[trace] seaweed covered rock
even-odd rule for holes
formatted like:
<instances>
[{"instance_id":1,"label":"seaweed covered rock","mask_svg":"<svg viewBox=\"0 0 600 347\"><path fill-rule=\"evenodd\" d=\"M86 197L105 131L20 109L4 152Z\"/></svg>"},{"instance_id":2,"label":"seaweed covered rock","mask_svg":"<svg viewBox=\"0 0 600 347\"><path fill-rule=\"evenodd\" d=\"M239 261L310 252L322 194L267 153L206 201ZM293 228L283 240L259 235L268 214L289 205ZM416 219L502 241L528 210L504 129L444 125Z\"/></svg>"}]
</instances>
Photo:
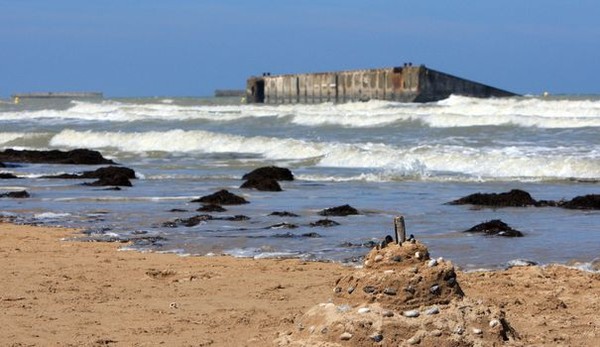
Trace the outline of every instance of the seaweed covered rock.
<instances>
[{"instance_id":1,"label":"seaweed covered rock","mask_svg":"<svg viewBox=\"0 0 600 347\"><path fill-rule=\"evenodd\" d=\"M448 203L452 205L461 205L468 204L484 206L499 207L516 207L535 206L537 205L537 201L533 199L529 193L522 190L514 189L509 192L501 193L475 193Z\"/></svg>"},{"instance_id":2,"label":"seaweed covered rock","mask_svg":"<svg viewBox=\"0 0 600 347\"><path fill-rule=\"evenodd\" d=\"M600 194L592 194L590 195L580 196L576 197L569 201L562 203L560 206L564 208L571 209L594 210L600 210Z\"/></svg>"},{"instance_id":3,"label":"seaweed covered rock","mask_svg":"<svg viewBox=\"0 0 600 347\"><path fill-rule=\"evenodd\" d=\"M337 222L329 219L323 219L315 222L311 222L310 225L312 227L331 227L340 225L341 224Z\"/></svg>"},{"instance_id":4,"label":"seaweed covered rock","mask_svg":"<svg viewBox=\"0 0 600 347\"><path fill-rule=\"evenodd\" d=\"M223 205L237 205L250 203L242 197L229 192L229 191L223 189L215 193L201 197L198 199L193 200L190 202L199 202L204 204Z\"/></svg>"},{"instance_id":5,"label":"seaweed covered rock","mask_svg":"<svg viewBox=\"0 0 600 347\"><path fill-rule=\"evenodd\" d=\"M0 193L0 198L28 198L31 196L30 195L27 191L23 190L24 191L14 191L10 192Z\"/></svg>"},{"instance_id":6,"label":"seaweed covered rock","mask_svg":"<svg viewBox=\"0 0 600 347\"><path fill-rule=\"evenodd\" d=\"M0 173L0 179L17 179L20 178L11 173L1 172Z\"/></svg>"},{"instance_id":7,"label":"seaweed covered rock","mask_svg":"<svg viewBox=\"0 0 600 347\"><path fill-rule=\"evenodd\" d=\"M347 204L345 205L325 209L318 213L320 214L318 215L325 216L339 216L358 215L359 211L351 206Z\"/></svg>"},{"instance_id":8,"label":"seaweed covered rock","mask_svg":"<svg viewBox=\"0 0 600 347\"><path fill-rule=\"evenodd\" d=\"M219 205L213 204L206 204L196 210L196 211L201 212L224 212L228 211L226 209Z\"/></svg>"},{"instance_id":9,"label":"seaweed covered rock","mask_svg":"<svg viewBox=\"0 0 600 347\"><path fill-rule=\"evenodd\" d=\"M99 152L87 149L77 149L69 151L51 150L46 151L28 150L21 150L7 149L0 152L0 161L11 162L41 163L64 164L92 165L111 164L115 164L113 161L105 158Z\"/></svg>"},{"instance_id":10,"label":"seaweed covered rock","mask_svg":"<svg viewBox=\"0 0 600 347\"><path fill-rule=\"evenodd\" d=\"M290 181L294 180L294 176L290 170L286 168L282 168L274 166L270 166L268 167L264 167L258 168L244 175L243 175L242 179L245 180L258 179L258 180L270 178L278 181Z\"/></svg>"},{"instance_id":11,"label":"seaweed covered rock","mask_svg":"<svg viewBox=\"0 0 600 347\"><path fill-rule=\"evenodd\" d=\"M255 189L261 191L283 191L277 180L270 178L250 178L240 186L240 188L247 189Z\"/></svg>"},{"instance_id":12,"label":"seaweed covered rock","mask_svg":"<svg viewBox=\"0 0 600 347\"><path fill-rule=\"evenodd\" d=\"M94 171L86 171L82 173L82 178L100 178L110 176L121 176L125 177L129 179L136 179L136 175L134 170L126 167L109 166L107 167L103 167L98 169Z\"/></svg>"},{"instance_id":13,"label":"seaweed covered rock","mask_svg":"<svg viewBox=\"0 0 600 347\"><path fill-rule=\"evenodd\" d=\"M86 171L76 174L65 174L46 176L42 176L42 178L59 179L96 179L98 180L90 183L85 183L85 185L96 186L132 186L130 179L135 179L136 175L134 170L126 167L109 166L107 167L103 167L93 171Z\"/></svg>"},{"instance_id":14,"label":"seaweed covered rock","mask_svg":"<svg viewBox=\"0 0 600 347\"><path fill-rule=\"evenodd\" d=\"M479 233L483 233L487 235L491 235L509 237L522 237L523 233L519 231L512 228L505 223L500 220L492 220L477 225L463 232Z\"/></svg>"},{"instance_id":15,"label":"seaweed covered rock","mask_svg":"<svg viewBox=\"0 0 600 347\"><path fill-rule=\"evenodd\" d=\"M101 177L97 180L93 182L89 183L84 183L84 185L93 186L125 186L130 187L133 185L127 177L120 174L115 174L113 175L106 175Z\"/></svg>"},{"instance_id":16,"label":"seaweed covered rock","mask_svg":"<svg viewBox=\"0 0 600 347\"><path fill-rule=\"evenodd\" d=\"M197 225L205 223L212 220L240 221L245 221L250 219L250 217L243 215L239 215L220 217L215 217L208 214L199 215L193 216L189 218L178 218L174 220L165 222L161 225L164 227L175 228L181 226L189 227L193 227Z\"/></svg>"},{"instance_id":17,"label":"seaweed covered rock","mask_svg":"<svg viewBox=\"0 0 600 347\"><path fill-rule=\"evenodd\" d=\"M288 217L298 217L300 216L296 214L291 212L285 211L275 211L269 214L271 216Z\"/></svg>"}]
</instances>

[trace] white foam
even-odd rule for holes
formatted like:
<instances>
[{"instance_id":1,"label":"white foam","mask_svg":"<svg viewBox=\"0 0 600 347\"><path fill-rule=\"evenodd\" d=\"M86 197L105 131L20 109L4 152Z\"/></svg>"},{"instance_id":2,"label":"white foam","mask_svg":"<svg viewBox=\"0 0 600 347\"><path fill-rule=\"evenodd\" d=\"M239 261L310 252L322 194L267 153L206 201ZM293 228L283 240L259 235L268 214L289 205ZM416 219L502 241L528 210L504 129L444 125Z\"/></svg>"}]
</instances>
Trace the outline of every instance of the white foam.
<instances>
[{"instance_id":1,"label":"white foam","mask_svg":"<svg viewBox=\"0 0 600 347\"><path fill-rule=\"evenodd\" d=\"M228 255L235 257L246 258L262 259L267 258L297 258L302 256L302 254L298 252L278 252L270 249L270 247L265 247L263 248L236 248L228 250L223 251L223 254Z\"/></svg>"},{"instance_id":2,"label":"white foam","mask_svg":"<svg viewBox=\"0 0 600 347\"><path fill-rule=\"evenodd\" d=\"M575 128L600 126L600 101L588 100L552 100L540 98L514 98L484 99L455 96L438 102L422 104L400 103L381 101L371 101L363 103L300 105L176 105L169 99L165 99L158 103L130 103L107 100L99 103L79 101L72 101L72 107L65 110L53 110L5 112L0 112L0 120L19 120L52 119L125 122L144 120L179 120L202 119L213 121L231 121L244 118L289 117L293 123L306 126L337 125L348 127L380 127L399 122L412 121L420 122L432 127L458 127L511 125L525 127L556 128Z\"/></svg>"},{"instance_id":3,"label":"white foam","mask_svg":"<svg viewBox=\"0 0 600 347\"><path fill-rule=\"evenodd\" d=\"M50 135L47 133L28 133L6 132L0 132L0 145L2 145L8 143L12 141L23 139L32 139ZM16 147L12 146L10 146L14 148Z\"/></svg>"},{"instance_id":4,"label":"white foam","mask_svg":"<svg viewBox=\"0 0 600 347\"><path fill-rule=\"evenodd\" d=\"M39 219L58 219L70 216L72 214L68 213L62 213L44 212L46 213L42 213L36 214L35 213L34 218Z\"/></svg>"},{"instance_id":5,"label":"white foam","mask_svg":"<svg viewBox=\"0 0 600 347\"><path fill-rule=\"evenodd\" d=\"M591 146L586 148L570 147L517 146L472 148L458 145L417 145L410 147L402 147L376 143L361 143L317 142L261 136L251 137L204 131L173 130L165 132L101 132L64 130L52 138L50 142L52 146L75 148L84 142L88 148L100 149L105 148L115 148L120 151L141 152L154 151L220 153L246 153L255 154L269 160L313 160L318 167L361 168L378 171L374 174L367 172L362 180L382 180L382 177L394 178L410 176L426 177L444 175L464 175L481 179L500 178L504 179L517 178L551 179L566 178L597 179L600 171L600 146Z\"/></svg>"},{"instance_id":6,"label":"white foam","mask_svg":"<svg viewBox=\"0 0 600 347\"><path fill-rule=\"evenodd\" d=\"M275 110L293 115L293 123L310 126L329 125L339 125L349 127L378 127L400 122L413 121L420 122L429 126L442 128L509 125L525 127L556 128L574 128L600 126L600 101L582 100L547 100L535 98L518 98L484 99L455 96L438 102L422 104L413 104L372 101L365 103L351 103L336 105L330 104L281 106Z\"/></svg>"}]
</instances>

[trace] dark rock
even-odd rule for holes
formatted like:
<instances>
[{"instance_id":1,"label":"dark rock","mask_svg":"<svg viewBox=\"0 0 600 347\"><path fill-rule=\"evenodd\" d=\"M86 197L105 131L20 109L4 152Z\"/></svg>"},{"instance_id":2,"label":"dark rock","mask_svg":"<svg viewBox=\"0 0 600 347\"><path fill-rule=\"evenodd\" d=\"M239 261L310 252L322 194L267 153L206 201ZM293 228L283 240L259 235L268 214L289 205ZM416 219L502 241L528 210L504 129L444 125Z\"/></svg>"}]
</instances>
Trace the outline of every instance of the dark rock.
<instances>
[{"instance_id":1,"label":"dark rock","mask_svg":"<svg viewBox=\"0 0 600 347\"><path fill-rule=\"evenodd\" d=\"M248 220L251 218L243 215L239 215L224 217L214 217L210 215L206 214L198 215L188 218L179 218L172 221L163 222L162 226L165 227L174 228L180 226L180 225L188 227L192 227L207 221L212 220L242 221Z\"/></svg>"},{"instance_id":2,"label":"dark rock","mask_svg":"<svg viewBox=\"0 0 600 347\"><path fill-rule=\"evenodd\" d=\"M221 190L217 192L210 195L204 196L198 199L193 200L190 202L199 202L207 204L226 205L236 205L249 203L244 198L231 193L226 190Z\"/></svg>"},{"instance_id":3,"label":"dark rock","mask_svg":"<svg viewBox=\"0 0 600 347\"><path fill-rule=\"evenodd\" d=\"M393 296L397 294L397 290L394 288L388 287L384 289L383 293L387 295L391 295Z\"/></svg>"},{"instance_id":4,"label":"dark rock","mask_svg":"<svg viewBox=\"0 0 600 347\"><path fill-rule=\"evenodd\" d=\"M113 164L115 163L111 160L104 158L99 152L86 149L77 149L69 151L51 150L47 151L21 150L8 149L0 152L0 161L11 162L43 163L62 164L90 165Z\"/></svg>"},{"instance_id":5,"label":"dark rock","mask_svg":"<svg viewBox=\"0 0 600 347\"><path fill-rule=\"evenodd\" d=\"M357 215L360 213L356 209L347 204L345 205L339 206L327 209L324 210L319 213L319 215L326 216L340 216Z\"/></svg>"},{"instance_id":6,"label":"dark rock","mask_svg":"<svg viewBox=\"0 0 600 347\"><path fill-rule=\"evenodd\" d=\"M386 235L386 236L382 242L381 241L380 247L383 248L387 247L388 244L394 243L394 240L391 235Z\"/></svg>"},{"instance_id":7,"label":"dark rock","mask_svg":"<svg viewBox=\"0 0 600 347\"><path fill-rule=\"evenodd\" d=\"M132 185L128 178L124 176L120 175L116 174L118 175L110 176L106 176L101 178L96 181L89 183L83 183L83 185L92 186L124 186L131 187Z\"/></svg>"},{"instance_id":8,"label":"dark rock","mask_svg":"<svg viewBox=\"0 0 600 347\"><path fill-rule=\"evenodd\" d=\"M266 228L271 229L293 229L298 228L298 226L294 224L284 223L277 223L279 224L272 225Z\"/></svg>"},{"instance_id":9,"label":"dark rock","mask_svg":"<svg viewBox=\"0 0 600 347\"><path fill-rule=\"evenodd\" d=\"M279 181L291 181L295 179L292 173L289 169L272 166L269 167L264 167L258 168L246 174L242 178L243 180L258 179L263 179L268 178L273 179Z\"/></svg>"},{"instance_id":10,"label":"dark rock","mask_svg":"<svg viewBox=\"0 0 600 347\"><path fill-rule=\"evenodd\" d=\"M103 167L98 169L94 171L85 171L79 176L82 178L95 178L100 179L104 177L118 176L122 176L131 179L136 179L136 175L134 170L126 167L109 166L107 167Z\"/></svg>"},{"instance_id":11,"label":"dark rock","mask_svg":"<svg viewBox=\"0 0 600 347\"><path fill-rule=\"evenodd\" d=\"M188 227L192 227L197 225L203 222L214 219L213 218L213 217L209 215L199 215L188 218L179 218L172 221L168 221L163 223L162 226L165 227L171 228L175 228L181 225L184 226Z\"/></svg>"},{"instance_id":12,"label":"dark rock","mask_svg":"<svg viewBox=\"0 0 600 347\"><path fill-rule=\"evenodd\" d=\"M371 340L377 343L381 342L383 339L384 338L382 334L375 334L371 336L370 335Z\"/></svg>"},{"instance_id":13,"label":"dark rock","mask_svg":"<svg viewBox=\"0 0 600 347\"><path fill-rule=\"evenodd\" d=\"M368 285L368 286L363 287L363 291L368 294L372 294L377 292L377 289L373 286Z\"/></svg>"},{"instance_id":14,"label":"dark rock","mask_svg":"<svg viewBox=\"0 0 600 347\"><path fill-rule=\"evenodd\" d=\"M355 248L359 247L364 248L373 248L377 246L379 244L375 241L367 241L363 243L360 243L344 242L338 246L340 247L351 248Z\"/></svg>"},{"instance_id":15,"label":"dark rock","mask_svg":"<svg viewBox=\"0 0 600 347\"><path fill-rule=\"evenodd\" d=\"M30 196L28 192L24 190L22 191L16 191L12 192L0 193L0 198L5 198L3 197L10 198L29 198Z\"/></svg>"},{"instance_id":16,"label":"dark rock","mask_svg":"<svg viewBox=\"0 0 600 347\"><path fill-rule=\"evenodd\" d=\"M11 173L0 173L0 179L17 179L20 178Z\"/></svg>"},{"instance_id":17,"label":"dark rock","mask_svg":"<svg viewBox=\"0 0 600 347\"><path fill-rule=\"evenodd\" d=\"M163 241L168 240L161 236L136 236L132 237L114 236L97 235L84 238L79 238L78 241L93 242L121 243L132 243L133 246L138 246L146 247L151 246L155 247L157 246L161 246Z\"/></svg>"},{"instance_id":18,"label":"dark rock","mask_svg":"<svg viewBox=\"0 0 600 347\"><path fill-rule=\"evenodd\" d=\"M178 227L178 223L175 221L167 221L162 224L162 227L169 228L174 228Z\"/></svg>"},{"instance_id":19,"label":"dark rock","mask_svg":"<svg viewBox=\"0 0 600 347\"><path fill-rule=\"evenodd\" d=\"M227 211L226 209L219 205L213 204L206 204L208 205L204 205L196 210L196 211L201 212L223 212Z\"/></svg>"},{"instance_id":20,"label":"dark rock","mask_svg":"<svg viewBox=\"0 0 600 347\"><path fill-rule=\"evenodd\" d=\"M124 167L109 166L107 167L100 168L94 171L85 171L79 174L65 174L50 176L42 176L42 178L65 179L88 179L93 178L98 180L91 183L86 183L83 185L98 186L131 186L129 179L135 179L136 177L134 170Z\"/></svg>"},{"instance_id":21,"label":"dark rock","mask_svg":"<svg viewBox=\"0 0 600 347\"><path fill-rule=\"evenodd\" d=\"M169 210L169 212L187 212L187 210L183 209L174 208L174 209Z\"/></svg>"},{"instance_id":22,"label":"dark rock","mask_svg":"<svg viewBox=\"0 0 600 347\"><path fill-rule=\"evenodd\" d=\"M212 220L213 218L212 216L208 215L204 214L206 215L199 215L195 216L185 219L178 219L175 221L182 225L188 227L192 227L197 225L208 220Z\"/></svg>"},{"instance_id":23,"label":"dark rock","mask_svg":"<svg viewBox=\"0 0 600 347\"><path fill-rule=\"evenodd\" d=\"M310 223L310 226L313 227L331 227L340 225L339 223L332 220L326 219L322 219L324 220L319 220L315 222Z\"/></svg>"},{"instance_id":24,"label":"dark rock","mask_svg":"<svg viewBox=\"0 0 600 347\"><path fill-rule=\"evenodd\" d=\"M213 218L215 219L231 221L242 221L249 220L250 218L250 217L243 215L235 215L235 216L219 218Z\"/></svg>"},{"instance_id":25,"label":"dark rock","mask_svg":"<svg viewBox=\"0 0 600 347\"><path fill-rule=\"evenodd\" d=\"M0 168L3 168L7 166L4 164L5 163L0 162Z\"/></svg>"},{"instance_id":26,"label":"dark rock","mask_svg":"<svg viewBox=\"0 0 600 347\"><path fill-rule=\"evenodd\" d=\"M105 189L101 189L103 190L108 191L121 191L122 189L120 187L116 186L108 188Z\"/></svg>"},{"instance_id":27,"label":"dark rock","mask_svg":"<svg viewBox=\"0 0 600 347\"><path fill-rule=\"evenodd\" d=\"M122 176L129 179L135 179L135 171L129 168L120 166L105 166L107 167L102 167L93 171L85 171L79 174L66 174L55 176L46 176L43 178L98 178L98 179L106 177L118 176Z\"/></svg>"},{"instance_id":28,"label":"dark rock","mask_svg":"<svg viewBox=\"0 0 600 347\"><path fill-rule=\"evenodd\" d=\"M564 208L571 209L594 210L600 209L600 194L592 194L590 195L580 196L576 197L569 201L562 203L560 206Z\"/></svg>"},{"instance_id":29,"label":"dark rock","mask_svg":"<svg viewBox=\"0 0 600 347\"><path fill-rule=\"evenodd\" d=\"M255 189L261 191L283 191L277 180L270 178L252 178L243 183L239 188L248 189Z\"/></svg>"},{"instance_id":30,"label":"dark rock","mask_svg":"<svg viewBox=\"0 0 600 347\"><path fill-rule=\"evenodd\" d=\"M448 203L452 205L460 205L467 204L497 207L515 207L536 206L537 202L533 199L529 193L518 189L515 189L508 192L496 194L497 193L478 193L470 195Z\"/></svg>"},{"instance_id":31,"label":"dark rock","mask_svg":"<svg viewBox=\"0 0 600 347\"><path fill-rule=\"evenodd\" d=\"M463 232L473 232L484 233L487 235L492 235L508 237L522 237L523 233L510 227L505 223L500 220L492 220L487 222L479 224Z\"/></svg>"},{"instance_id":32,"label":"dark rock","mask_svg":"<svg viewBox=\"0 0 600 347\"><path fill-rule=\"evenodd\" d=\"M299 215L289 212L285 211L279 212L280 211L275 211L276 212L272 212L270 215L274 216L287 217L299 217Z\"/></svg>"},{"instance_id":33,"label":"dark rock","mask_svg":"<svg viewBox=\"0 0 600 347\"><path fill-rule=\"evenodd\" d=\"M160 236L142 236L144 237L139 237L129 238L128 241L133 243L132 244L135 246L152 246L154 247L158 246L162 246L163 242L162 241L168 240L164 237Z\"/></svg>"},{"instance_id":34,"label":"dark rock","mask_svg":"<svg viewBox=\"0 0 600 347\"><path fill-rule=\"evenodd\" d=\"M277 234L273 235L273 237L280 238L297 238L301 237L306 238L316 238L321 237L319 234L315 233L306 233L301 235L297 235L290 232L288 232L281 234Z\"/></svg>"}]
</instances>

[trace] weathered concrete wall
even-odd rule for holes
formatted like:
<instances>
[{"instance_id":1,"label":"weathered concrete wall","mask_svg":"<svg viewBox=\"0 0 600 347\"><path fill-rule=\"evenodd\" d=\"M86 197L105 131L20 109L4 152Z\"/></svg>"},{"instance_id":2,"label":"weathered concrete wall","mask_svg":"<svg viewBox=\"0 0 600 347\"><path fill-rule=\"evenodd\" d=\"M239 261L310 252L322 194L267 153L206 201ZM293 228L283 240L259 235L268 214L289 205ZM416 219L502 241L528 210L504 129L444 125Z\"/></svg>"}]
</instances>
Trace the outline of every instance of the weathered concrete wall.
<instances>
[{"instance_id":1,"label":"weathered concrete wall","mask_svg":"<svg viewBox=\"0 0 600 347\"><path fill-rule=\"evenodd\" d=\"M448 98L451 94L486 98L491 97L504 97L515 96L515 94L507 91L457 77L430 69L423 69L420 73L420 87L419 96L414 100L417 102L428 102Z\"/></svg>"},{"instance_id":2,"label":"weathered concrete wall","mask_svg":"<svg viewBox=\"0 0 600 347\"><path fill-rule=\"evenodd\" d=\"M280 75L274 76L266 75L250 78L247 83L247 102L273 104L310 103L365 101L373 99L406 102L425 102L439 100L446 98L452 94L480 97L501 96L511 96L515 94L429 69L423 66L412 66L406 65L402 67L322 73Z\"/></svg>"}]
</instances>

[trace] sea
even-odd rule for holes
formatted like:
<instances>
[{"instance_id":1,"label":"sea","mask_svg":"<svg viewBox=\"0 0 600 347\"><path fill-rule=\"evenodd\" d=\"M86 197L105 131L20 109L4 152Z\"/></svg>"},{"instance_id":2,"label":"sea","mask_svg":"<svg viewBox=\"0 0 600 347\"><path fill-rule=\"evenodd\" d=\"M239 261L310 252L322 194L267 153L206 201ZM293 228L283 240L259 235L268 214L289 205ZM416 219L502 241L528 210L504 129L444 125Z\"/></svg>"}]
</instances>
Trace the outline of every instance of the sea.
<instances>
[{"instance_id":1,"label":"sea","mask_svg":"<svg viewBox=\"0 0 600 347\"><path fill-rule=\"evenodd\" d=\"M238 257L286 257L357 264L370 249L387 235L394 235L394 216L404 216L407 233L428 246L432 256L448 259L464 270L503 268L521 259L542 264L558 263L586 267L600 260L600 210L572 210L555 207L490 208L446 203L473 193L503 193L517 188L529 192L535 200L568 200L581 195L600 194L600 95L564 95L482 99L457 96L426 104L374 101L341 104L291 105L247 105L238 98L111 98L95 100L23 99L18 103L6 99L0 102L0 148L43 150L87 148L100 151L104 156L136 171L137 179L119 191L83 185L81 180L45 179L40 176L93 170L101 166L26 164L0 169L23 178L0 180L0 192L27 190L31 196L26 199L0 199L0 217L19 223L82 228L91 240L115 241L139 238L139 242L122 243L125 250L173 253L188 256L226 254ZM190 227L168 223L206 213L195 211L202 205L190 201L223 189L249 200L248 204L223 207L228 211L210 213L215 218ZM283 192L267 192L240 188L243 175L264 165L291 169L296 179L280 182ZM476 225L496 218L524 233L524 238L493 237L463 232ZM360 215L327 218L340 224L329 228L310 225L324 218L321 210L347 204L357 209ZM294 213L297 217L271 215L283 211ZM249 218L228 218L241 215Z\"/></svg>"}]
</instances>

